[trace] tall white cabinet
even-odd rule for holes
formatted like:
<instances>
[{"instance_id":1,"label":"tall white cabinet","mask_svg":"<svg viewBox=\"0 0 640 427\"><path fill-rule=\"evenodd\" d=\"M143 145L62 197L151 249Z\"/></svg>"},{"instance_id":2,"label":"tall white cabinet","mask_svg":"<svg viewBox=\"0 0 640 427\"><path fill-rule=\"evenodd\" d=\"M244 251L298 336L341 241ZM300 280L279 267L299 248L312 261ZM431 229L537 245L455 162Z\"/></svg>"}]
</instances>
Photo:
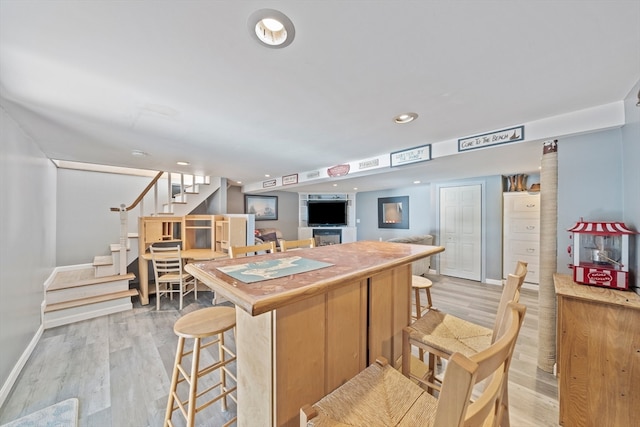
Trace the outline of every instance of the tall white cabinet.
<instances>
[{"instance_id":1,"label":"tall white cabinet","mask_svg":"<svg viewBox=\"0 0 640 427\"><path fill-rule=\"evenodd\" d=\"M525 282L539 284L540 228L540 194L525 192L504 192L503 197L503 279L509 274L514 272L517 261L521 260L528 263L528 271Z\"/></svg>"}]
</instances>

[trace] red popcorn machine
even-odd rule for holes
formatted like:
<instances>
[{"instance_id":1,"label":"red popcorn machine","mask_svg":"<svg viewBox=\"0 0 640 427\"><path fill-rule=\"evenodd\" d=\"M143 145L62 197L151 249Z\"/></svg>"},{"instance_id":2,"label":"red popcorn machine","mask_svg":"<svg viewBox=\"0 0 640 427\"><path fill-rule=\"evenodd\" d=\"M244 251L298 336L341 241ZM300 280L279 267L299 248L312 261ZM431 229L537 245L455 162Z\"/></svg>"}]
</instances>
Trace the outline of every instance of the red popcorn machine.
<instances>
[{"instance_id":1,"label":"red popcorn machine","mask_svg":"<svg viewBox=\"0 0 640 427\"><path fill-rule=\"evenodd\" d=\"M629 237L637 233L621 222L589 222L581 220L567 230L573 233L573 248L569 245L568 252L573 254L573 263L568 266L573 269L573 280L578 283L627 290L629 286Z\"/></svg>"}]
</instances>

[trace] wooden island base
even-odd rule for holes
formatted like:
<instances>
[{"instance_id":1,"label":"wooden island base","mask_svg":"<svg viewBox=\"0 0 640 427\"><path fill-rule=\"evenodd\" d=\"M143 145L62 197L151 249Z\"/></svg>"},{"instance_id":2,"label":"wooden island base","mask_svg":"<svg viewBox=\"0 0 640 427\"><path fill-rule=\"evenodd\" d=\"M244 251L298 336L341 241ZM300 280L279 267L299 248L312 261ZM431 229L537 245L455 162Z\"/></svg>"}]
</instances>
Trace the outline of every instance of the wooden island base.
<instances>
[{"instance_id":1,"label":"wooden island base","mask_svg":"<svg viewBox=\"0 0 640 427\"><path fill-rule=\"evenodd\" d=\"M278 253L256 257L191 264L186 270L236 304L237 332L238 426L298 426L299 410L302 405L318 400L357 374L381 355L392 361L400 360L402 330L410 321L411 285L411 262L443 251L441 247L382 242L356 242L347 244L299 250L294 255L334 264L327 268L251 284L236 281L218 270L217 266L225 266L272 258L291 256L291 253Z\"/></svg>"}]
</instances>

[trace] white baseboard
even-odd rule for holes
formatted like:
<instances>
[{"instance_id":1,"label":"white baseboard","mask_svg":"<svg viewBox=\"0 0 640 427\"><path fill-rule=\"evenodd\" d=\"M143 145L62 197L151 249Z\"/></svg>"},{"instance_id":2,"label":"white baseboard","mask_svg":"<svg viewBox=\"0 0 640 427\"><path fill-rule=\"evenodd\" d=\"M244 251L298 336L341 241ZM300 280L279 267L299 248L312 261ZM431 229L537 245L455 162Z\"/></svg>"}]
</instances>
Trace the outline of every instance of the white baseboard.
<instances>
[{"instance_id":1,"label":"white baseboard","mask_svg":"<svg viewBox=\"0 0 640 427\"><path fill-rule=\"evenodd\" d=\"M7 379L0 390L0 407L2 407L21 371L25 365L38 342L41 337L44 330L42 322L29 344L25 349L23 353L14 366Z\"/></svg>"},{"instance_id":2,"label":"white baseboard","mask_svg":"<svg viewBox=\"0 0 640 427\"><path fill-rule=\"evenodd\" d=\"M487 278L485 281L486 284L501 286L503 285L503 281L502 280L490 279Z\"/></svg>"},{"instance_id":3,"label":"white baseboard","mask_svg":"<svg viewBox=\"0 0 640 427\"><path fill-rule=\"evenodd\" d=\"M105 301L86 306L75 307L57 312L52 312L47 314L55 313L50 317L45 314L44 323L44 328L47 329L94 318L124 311L130 310L134 307L131 301L131 297L125 297L115 300Z\"/></svg>"}]
</instances>

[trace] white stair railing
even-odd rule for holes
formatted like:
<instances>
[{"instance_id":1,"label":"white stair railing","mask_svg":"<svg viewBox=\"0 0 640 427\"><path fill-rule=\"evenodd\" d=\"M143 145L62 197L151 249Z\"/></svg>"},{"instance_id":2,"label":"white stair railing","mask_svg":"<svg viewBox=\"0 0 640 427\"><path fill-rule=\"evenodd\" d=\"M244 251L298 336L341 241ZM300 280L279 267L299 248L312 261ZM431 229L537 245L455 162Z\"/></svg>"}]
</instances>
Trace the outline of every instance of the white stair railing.
<instances>
[{"instance_id":1,"label":"white stair railing","mask_svg":"<svg viewBox=\"0 0 640 427\"><path fill-rule=\"evenodd\" d=\"M120 275L124 275L127 274L127 260L128 226L128 216L126 208L126 205L122 204L120 206L120 229L119 250L120 254L119 259L119 265L118 270Z\"/></svg>"}]
</instances>

